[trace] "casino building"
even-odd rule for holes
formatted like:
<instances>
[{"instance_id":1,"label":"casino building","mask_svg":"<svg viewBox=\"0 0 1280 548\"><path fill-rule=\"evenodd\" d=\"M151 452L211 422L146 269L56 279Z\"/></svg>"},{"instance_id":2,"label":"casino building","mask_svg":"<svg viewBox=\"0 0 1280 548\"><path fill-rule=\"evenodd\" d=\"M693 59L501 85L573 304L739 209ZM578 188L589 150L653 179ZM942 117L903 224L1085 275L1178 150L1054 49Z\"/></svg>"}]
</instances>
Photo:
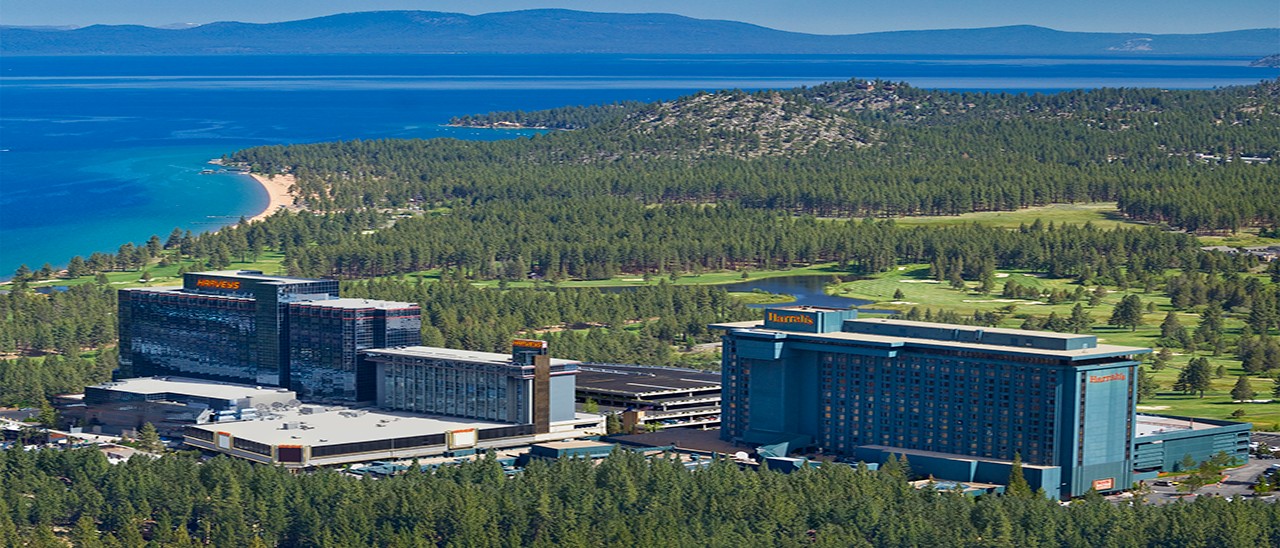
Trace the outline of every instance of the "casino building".
<instances>
[{"instance_id":1,"label":"casino building","mask_svg":"<svg viewBox=\"0 0 1280 548\"><path fill-rule=\"evenodd\" d=\"M256 271L220 271L185 274L183 287L123 289L119 294L121 366L116 379L136 377L93 392L111 394L111 398L86 397L81 407L86 415L132 427L162 412L168 426L182 429L186 445L250 460L296 468L334 465L380 459L457 455L604 433L603 416L574 412L575 379L578 362L550 358L545 340L515 340L510 355L420 346L421 312L417 304L338 297L337 281L268 276ZM156 408L150 415L120 416L117 401Z\"/></svg>"},{"instance_id":2,"label":"casino building","mask_svg":"<svg viewBox=\"0 0 1280 548\"><path fill-rule=\"evenodd\" d=\"M361 352L369 349L415 345L421 341L421 312L417 304L363 299L340 298L290 303L287 310L288 318L289 386L310 401L370 402L375 399L375 371L371 365L362 362Z\"/></svg>"},{"instance_id":3,"label":"casino building","mask_svg":"<svg viewBox=\"0 0 1280 548\"><path fill-rule=\"evenodd\" d=\"M1150 349L1099 344L1095 336L882 319L858 319L854 310L807 307L767 308L765 320L712 325L724 331L722 373L722 440L759 445L762 451L801 447L856 460L881 463L890 455L906 455L914 472L954 480L1005 484L1015 455L1021 457L1028 482L1055 497L1069 498L1094 490L1105 492L1126 489L1135 481L1155 477L1165 464L1183 456L1157 454L1160 442L1135 410L1136 358ZM1163 436L1175 438L1200 461L1220 449L1237 456L1247 454L1249 424L1223 423Z\"/></svg>"},{"instance_id":4,"label":"casino building","mask_svg":"<svg viewBox=\"0 0 1280 548\"><path fill-rule=\"evenodd\" d=\"M168 288L136 288L119 290L119 297L120 377L133 377L166 375L275 386L287 386L289 382L287 312L288 303L334 299L338 297L338 281L266 276L258 271L216 271L185 274L183 286Z\"/></svg>"}]
</instances>

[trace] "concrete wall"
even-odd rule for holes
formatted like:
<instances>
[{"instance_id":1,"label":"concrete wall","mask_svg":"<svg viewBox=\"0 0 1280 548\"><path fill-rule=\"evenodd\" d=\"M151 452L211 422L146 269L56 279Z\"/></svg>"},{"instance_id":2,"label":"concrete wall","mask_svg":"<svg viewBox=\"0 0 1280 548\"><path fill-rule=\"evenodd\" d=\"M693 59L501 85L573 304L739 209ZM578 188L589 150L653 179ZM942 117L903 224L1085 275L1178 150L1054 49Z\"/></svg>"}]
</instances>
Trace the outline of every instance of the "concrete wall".
<instances>
[{"instance_id":1,"label":"concrete wall","mask_svg":"<svg viewBox=\"0 0 1280 548\"><path fill-rule=\"evenodd\" d=\"M550 377L550 421L559 421L575 419L574 402L576 384L574 375L559 375Z\"/></svg>"}]
</instances>

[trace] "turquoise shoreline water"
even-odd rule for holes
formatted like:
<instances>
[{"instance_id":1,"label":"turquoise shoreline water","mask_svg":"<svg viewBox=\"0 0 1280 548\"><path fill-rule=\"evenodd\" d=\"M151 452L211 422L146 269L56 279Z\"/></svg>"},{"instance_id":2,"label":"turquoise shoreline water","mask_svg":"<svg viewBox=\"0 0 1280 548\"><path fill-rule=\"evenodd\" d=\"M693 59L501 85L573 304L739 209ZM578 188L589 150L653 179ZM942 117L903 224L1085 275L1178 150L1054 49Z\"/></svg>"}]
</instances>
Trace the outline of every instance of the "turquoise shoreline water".
<instances>
[{"instance_id":1,"label":"turquoise shoreline water","mask_svg":"<svg viewBox=\"0 0 1280 548\"><path fill-rule=\"evenodd\" d=\"M7 58L0 72L0 279L19 266L62 265L73 255L115 251L122 242L143 243L152 233L164 238L175 227L195 232L214 230L260 212L268 201L262 188L244 175L201 174L210 159L250 146L349 139L446 137L485 140L515 138L537 133L443 127L451 116L500 110L528 110L623 100L658 101L706 89L784 88L856 77L904 80L921 87L982 90L1040 91L1107 86L1197 88L1251 83L1280 76L1280 70L1249 68L1245 59L1160 60L1044 59L865 56L735 56L510 55L386 56L164 57L83 57Z\"/></svg>"}]
</instances>

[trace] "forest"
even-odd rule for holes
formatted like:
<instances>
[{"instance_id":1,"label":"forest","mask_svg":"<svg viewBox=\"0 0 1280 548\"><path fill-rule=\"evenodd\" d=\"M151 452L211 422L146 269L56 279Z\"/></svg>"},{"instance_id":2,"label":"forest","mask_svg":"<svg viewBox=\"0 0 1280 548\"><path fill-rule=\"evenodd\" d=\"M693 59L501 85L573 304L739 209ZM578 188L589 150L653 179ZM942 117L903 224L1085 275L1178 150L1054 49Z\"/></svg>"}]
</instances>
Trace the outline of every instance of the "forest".
<instances>
[{"instance_id":1,"label":"forest","mask_svg":"<svg viewBox=\"0 0 1280 548\"><path fill-rule=\"evenodd\" d=\"M533 113L497 113L453 122L471 124L513 123L578 128L524 139L494 142L388 140L259 147L226 158L260 172L296 174L299 200L309 208L200 235L182 231L69 261L66 277L96 279L48 296L21 290L27 281L52 278L52 266L15 272L16 290L0 296L1 403L20 403L105 379L113 363L115 293L104 272L136 272L143 283L155 268L219 269L269 253L281 253L284 273L345 279L344 294L420 302L425 311L424 342L462 348L496 350L517 333L551 338L566 356L589 360L716 367L713 359L691 362L673 349L710 340L705 323L747 318L755 313L714 290L673 287L616 294L558 288L560 282L627 275L664 278L715 271L748 272L830 262L848 276L876 274L906 264L929 264L937 280L996 289L991 276L996 269L1026 269L1080 284L1167 292L1176 310L1199 313L1213 301L1231 317L1247 317L1251 331L1243 336L1162 338L1163 347L1238 355L1266 373L1278 292L1253 273L1262 267L1253 256L1203 253L1193 233L1255 226L1274 232L1280 201L1256 199L1278 191L1277 165L1243 158L1274 158L1280 138L1280 82L1202 91L1107 89L1039 95L953 93L918 89L902 84L854 80L786 91L702 93L667 103L569 107ZM1011 208L1083 200L1116 200L1122 213L1153 226L1104 230L1092 226L1033 223L1014 230L979 225L903 226L894 216ZM469 285L480 280L539 283L541 288L485 290ZM1063 317L1030 318L1024 327L1065 329ZM965 319L941 310L938 316L956 321L1001 322L998 313ZM438 271L443 282L423 284L403 275ZM1237 351L1237 340L1264 340Z\"/></svg>"},{"instance_id":2,"label":"forest","mask_svg":"<svg viewBox=\"0 0 1280 548\"><path fill-rule=\"evenodd\" d=\"M1054 202L1115 201L1129 217L1193 231L1228 231L1253 226L1272 227L1280 220L1280 204L1254 198L1272 194L1280 182L1273 162L1280 140L1280 82L1203 91L1108 89L1047 95L971 94L919 90L906 85L852 81L798 90L701 94L666 103L621 107L586 128L509 141L483 143L443 139L360 141L251 148L226 158L265 173L294 172L303 203L320 211L370 207L453 207L498 201L631 199L645 204L713 203L797 214L844 217L956 214L970 211L1015 209Z\"/></svg>"},{"instance_id":3,"label":"forest","mask_svg":"<svg viewBox=\"0 0 1280 548\"><path fill-rule=\"evenodd\" d=\"M1205 497L1193 504L1116 504L1091 494L1066 506L1033 493L977 497L909 486L910 463L893 462L875 473L839 464L790 473L744 470L724 460L692 473L677 461L620 451L596 464L585 460L536 461L509 479L494 458L381 480L359 480L333 470L297 475L280 468L220 457L201 463L192 457L135 458L113 467L95 448L69 451L0 451L0 545L104 547L127 546L321 546L325 547L494 546L1016 546L1020 547L1151 546L1280 546L1280 504Z\"/></svg>"}]
</instances>

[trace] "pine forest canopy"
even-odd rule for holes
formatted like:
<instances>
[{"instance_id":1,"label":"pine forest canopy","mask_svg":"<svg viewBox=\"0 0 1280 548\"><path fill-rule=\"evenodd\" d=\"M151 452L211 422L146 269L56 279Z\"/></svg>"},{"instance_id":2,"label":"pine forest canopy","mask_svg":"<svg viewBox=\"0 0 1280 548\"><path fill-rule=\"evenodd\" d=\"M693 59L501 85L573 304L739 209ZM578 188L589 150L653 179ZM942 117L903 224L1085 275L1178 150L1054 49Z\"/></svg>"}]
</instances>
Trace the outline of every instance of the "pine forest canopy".
<instances>
[{"instance_id":1,"label":"pine forest canopy","mask_svg":"<svg viewBox=\"0 0 1280 548\"><path fill-rule=\"evenodd\" d=\"M1082 546L1280 546L1280 504L1206 497L1189 504L1116 504L1093 494L1068 506L1031 493L976 498L908 485L909 463L883 467L878 473L836 464L790 473L744 470L725 460L693 473L676 461L621 451L598 463L577 459L532 463L521 473L508 479L495 458L384 480L359 480L330 469L302 475L221 456L205 462L183 456L137 458L113 467L97 448L65 451L0 451L0 545L62 546L141 546L148 542L164 546L724 546Z\"/></svg>"},{"instance_id":2,"label":"pine forest canopy","mask_svg":"<svg viewBox=\"0 0 1280 548\"><path fill-rule=\"evenodd\" d=\"M627 271L753 266L799 261L855 259L848 248L876 245L848 237L850 231L812 218L951 214L987 210L1007 210L1056 202L1115 201L1130 218L1195 231L1275 226L1280 220L1280 200L1258 200L1280 191L1277 163L1262 161L1280 153L1280 82L1199 92L1111 88L1046 95L974 94L918 90L905 84L853 81L785 91L703 93L666 103L633 103L529 113L499 113L453 120L460 124L514 124L582 128L511 141L387 140L256 147L228 157L261 173L294 173L301 201L316 211L354 211L417 207L432 211L367 237L337 237L316 247L293 250L293 269L309 274L372 275L452 264L486 272L492 263L520 258L547 276L597 277ZM890 265L873 259L864 270L874 272ZM785 244L807 231L815 234L803 243Z\"/></svg>"}]
</instances>

